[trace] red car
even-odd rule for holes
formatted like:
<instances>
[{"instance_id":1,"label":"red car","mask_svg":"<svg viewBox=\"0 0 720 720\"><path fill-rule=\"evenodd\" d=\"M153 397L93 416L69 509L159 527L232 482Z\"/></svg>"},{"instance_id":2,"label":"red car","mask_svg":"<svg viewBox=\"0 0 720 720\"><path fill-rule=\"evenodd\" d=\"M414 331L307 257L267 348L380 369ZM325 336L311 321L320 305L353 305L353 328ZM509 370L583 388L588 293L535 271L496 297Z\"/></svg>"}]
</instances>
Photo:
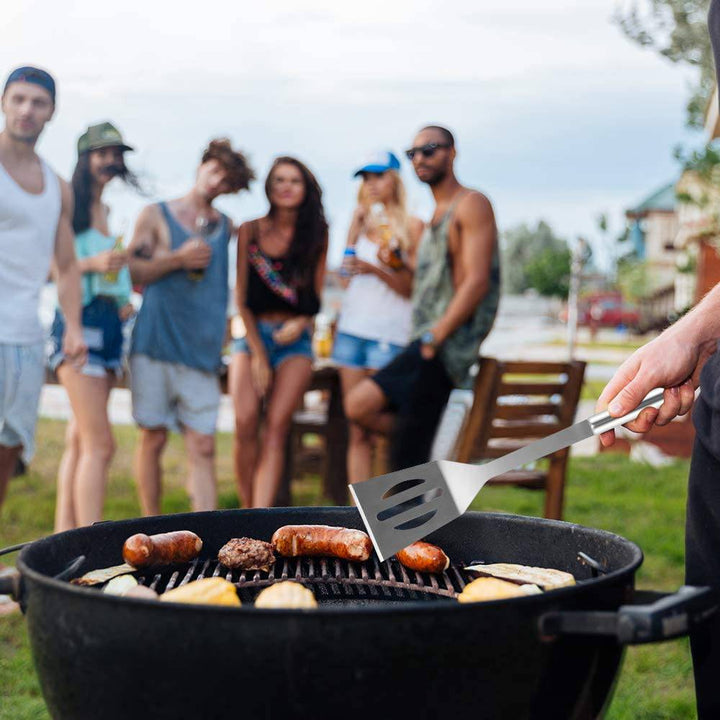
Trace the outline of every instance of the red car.
<instances>
[{"instance_id":1,"label":"red car","mask_svg":"<svg viewBox=\"0 0 720 720\"><path fill-rule=\"evenodd\" d=\"M594 324L598 327L615 327L622 325L632 328L637 327L640 318L638 309L630 303L624 301L620 293L599 293L582 298L579 302L578 311L578 324L586 327ZM560 317L563 322L567 322L568 309L564 308Z\"/></svg>"}]
</instances>

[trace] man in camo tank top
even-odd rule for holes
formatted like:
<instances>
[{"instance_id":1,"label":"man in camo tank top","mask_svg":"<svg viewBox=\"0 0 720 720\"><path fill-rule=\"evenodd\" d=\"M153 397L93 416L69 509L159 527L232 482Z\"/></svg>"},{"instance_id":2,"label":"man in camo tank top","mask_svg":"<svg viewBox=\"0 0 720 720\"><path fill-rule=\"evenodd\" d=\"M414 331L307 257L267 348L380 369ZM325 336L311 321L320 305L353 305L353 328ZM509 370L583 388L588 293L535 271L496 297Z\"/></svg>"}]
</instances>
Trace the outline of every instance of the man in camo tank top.
<instances>
[{"instance_id":1,"label":"man in camo tank top","mask_svg":"<svg viewBox=\"0 0 720 720\"><path fill-rule=\"evenodd\" d=\"M420 242L414 270L413 313L410 345L387 366L355 387L347 399L347 412L350 419L374 431L391 434L391 466L395 470L427 462L439 421L451 390L456 387L467 387L471 384L470 369L477 360L481 343L492 327L499 302L500 278L497 231L492 205L483 194L461 185L454 174L455 142L451 131L439 126L427 126L418 133L412 147L406 152L419 179L430 186L436 203L435 212Z\"/></svg>"}]
</instances>

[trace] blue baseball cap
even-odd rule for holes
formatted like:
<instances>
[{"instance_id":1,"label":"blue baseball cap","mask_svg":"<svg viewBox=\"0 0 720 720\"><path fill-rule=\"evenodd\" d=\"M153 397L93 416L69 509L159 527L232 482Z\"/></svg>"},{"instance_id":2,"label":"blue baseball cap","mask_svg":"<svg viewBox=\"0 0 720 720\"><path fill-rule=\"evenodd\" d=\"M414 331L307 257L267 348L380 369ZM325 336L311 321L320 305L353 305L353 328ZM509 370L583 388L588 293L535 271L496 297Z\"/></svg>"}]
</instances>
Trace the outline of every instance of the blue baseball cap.
<instances>
[{"instance_id":1,"label":"blue baseball cap","mask_svg":"<svg viewBox=\"0 0 720 720\"><path fill-rule=\"evenodd\" d=\"M370 155L363 166L354 172L353 176L356 177L365 173L382 173L391 170L400 170L400 162L396 155L389 151L381 151Z\"/></svg>"},{"instance_id":2,"label":"blue baseball cap","mask_svg":"<svg viewBox=\"0 0 720 720\"><path fill-rule=\"evenodd\" d=\"M54 79L49 73L41 69L31 66L23 66L12 71L5 82L3 93L5 92L10 84L17 82L24 82L38 85L46 90L51 96L53 103L55 103L56 93L56 88Z\"/></svg>"}]
</instances>

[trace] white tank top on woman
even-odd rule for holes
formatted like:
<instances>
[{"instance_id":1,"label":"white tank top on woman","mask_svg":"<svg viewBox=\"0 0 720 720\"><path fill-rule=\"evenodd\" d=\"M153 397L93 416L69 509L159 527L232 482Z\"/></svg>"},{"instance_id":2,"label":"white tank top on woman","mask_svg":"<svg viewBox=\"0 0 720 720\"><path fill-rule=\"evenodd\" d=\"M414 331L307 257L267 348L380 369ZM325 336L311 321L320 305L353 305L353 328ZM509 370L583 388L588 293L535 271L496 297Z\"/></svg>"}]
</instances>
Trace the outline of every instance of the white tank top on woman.
<instances>
[{"instance_id":1,"label":"white tank top on woman","mask_svg":"<svg viewBox=\"0 0 720 720\"><path fill-rule=\"evenodd\" d=\"M22 189L0 163L0 343L24 345L43 340L43 332L39 317L39 301L41 289L48 278L61 209L61 195L59 178L42 159L43 191L39 194L32 194Z\"/></svg>"},{"instance_id":2,"label":"white tank top on woman","mask_svg":"<svg viewBox=\"0 0 720 720\"><path fill-rule=\"evenodd\" d=\"M404 346L408 343L411 324L411 304L409 299L402 296L373 274L362 274L353 276L345 293L337 329L341 332L362 338ZM382 265L377 256L378 246L364 235L360 235L356 244L356 257L375 266Z\"/></svg>"}]
</instances>

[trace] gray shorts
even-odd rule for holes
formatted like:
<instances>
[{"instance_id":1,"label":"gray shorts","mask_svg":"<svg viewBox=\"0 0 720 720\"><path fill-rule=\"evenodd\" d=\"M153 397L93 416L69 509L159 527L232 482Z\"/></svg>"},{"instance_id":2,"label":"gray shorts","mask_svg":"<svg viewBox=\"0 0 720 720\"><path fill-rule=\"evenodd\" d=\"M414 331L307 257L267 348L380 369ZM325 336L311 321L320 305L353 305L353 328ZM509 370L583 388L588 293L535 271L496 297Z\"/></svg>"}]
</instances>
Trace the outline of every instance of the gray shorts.
<instances>
[{"instance_id":1,"label":"gray shorts","mask_svg":"<svg viewBox=\"0 0 720 720\"><path fill-rule=\"evenodd\" d=\"M130 380L134 420L143 428L165 428L180 430L186 427L205 435L215 434L220 400L220 387L217 375L178 364L153 359L145 355L138 354L130 356Z\"/></svg>"},{"instance_id":2,"label":"gray shorts","mask_svg":"<svg viewBox=\"0 0 720 720\"><path fill-rule=\"evenodd\" d=\"M45 376L44 345L42 341L31 345L0 344L0 445L8 447L22 446L22 457L25 462L29 462L34 454L35 446L35 431L38 413L39 400Z\"/></svg>"}]
</instances>

